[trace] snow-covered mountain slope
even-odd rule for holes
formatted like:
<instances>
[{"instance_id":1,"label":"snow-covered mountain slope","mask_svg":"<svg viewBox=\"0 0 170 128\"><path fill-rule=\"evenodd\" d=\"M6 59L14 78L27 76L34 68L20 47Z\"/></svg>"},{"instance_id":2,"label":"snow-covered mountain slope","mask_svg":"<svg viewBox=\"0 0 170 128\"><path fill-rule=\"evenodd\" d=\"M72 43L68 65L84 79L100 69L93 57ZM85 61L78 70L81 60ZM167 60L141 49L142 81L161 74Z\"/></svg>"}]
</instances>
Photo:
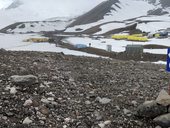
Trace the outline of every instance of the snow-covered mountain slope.
<instances>
[{"instance_id":1,"label":"snow-covered mountain slope","mask_svg":"<svg viewBox=\"0 0 170 128\"><path fill-rule=\"evenodd\" d=\"M94 35L95 34L104 34L113 33L115 29L118 29L118 25L121 30L123 26L126 27L130 24L138 23L139 27L136 28L142 28L141 31L145 31L147 29L142 29L146 26L141 23L145 23L146 18L148 23L149 22L146 27L147 27L149 23L152 24L151 22L154 22L152 29L150 26L151 31L156 31L160 29L165 29L169 26L167 19L169 17L169 13L170 11L168 7L162 6L161 1L156 1L138 0L131 0L131 2L128 1L130 0L120 0L115 2L114 0L110 0L104 3L107 5L107 2L110 3L110 11L108 11L105 15L101 14L102 13L95 15L97 14L93 12L100 12L104 9L102 8L96 8L87 13L79 17L76 21L71 24L69 28L67 28L66 32L79 32L76 30L81 30L81 32L92 30L91 28L93 28ZM84 19L88 19L88 20L95 21L99 16L103 18L99 20L96 21L98 22L89 23L85 23ZM157 22L159 18L162 21ZM87 18L87 16L91 18L89 19ZM157 24L157 26L153 26L156 24ZM155 20L152 19L157 19ZM112 1L112 5L111 2Z\"/></svg>"},{"instance_id":2,"label":"snow-covered mountain slope","mask_svg":"<svg viewBox=\"0 0 170 128\"><path fill-rule=\"evenodd\" d=\"M114 0L111 0L104 3L102 3L108 5L109 3L110 10L106 13L104 15L100 13L96 15L97 14L93 12L100 12L106 9L104 8L105 9L98 7L100 8L94 8L97 10L92 10L86 14L82 16L78 17L78 19L70 25L70 26L66 31L66 32L70 32L72 31L76 32L76 31L78 28L82 30L83 31L90 28L95 26L99 26L101 30L102 32L97 31L99 32L96 33L103 33L107 31L109 31L116 27L121 25L122 26L128 26L129 22L127 20L147 15L149 10L153 10L155 7L154 5L149 3L145 1L139 0L131 0L131 2L128 1L130 0L120 0L115 2ZM84 19L88 19L89 16L91 21L96 21L96 18L97 20L100 14L101 19L96 22L85 24L84 23ZM112 22L120 22L115 24L117 24L117 25L112 27L111 27L110 23ZM102 31L104 29L102 29L104 26L105 30L106 31ZM104 5L102 5L107 8L109 7ZM122 25L122 21L123 23L125 25ZM120 23L121 24L119 25L118 24Z\"/></svg>"},{"instance_id":3,"label":"snow-covered mountain slope","mask_svg":"<svg viewBox=\"0 0 170 128\"><path fill-rule=\"evenodd\" d=\"M89 12L85 14L84 15L77 18L77 20L70 25L71 27L76 25L80 25L89 23L91 20L91 22L95 22L100 20L100 23L111 21L121 21L145 15L147 15L147 12L150 10L154 9L156 7L153 5L148 3L148 2L140 0L131 0L131 2L128 1L130 0L108 0L110 1L103 2L102 5L99 6L93 9ZM106 13L103 13L104 12Z\"/></svg>"},{"instance_id":4,"label":"snow-covered mountain slope","mask_svg":"<svg viewBox=\"0 0 170 128\"><path fill-rule=\"evenodd\" d=\"M45 1L39 0L0 0L0 24L0 28L6 27L6 26L16 22L31 21L39 21L55 17L74 17L82 14L88 11L93 8L100 3L105 0L61 0L43 0Z\"/></svg>"},{"instance_id":5,"label":"snow-covered mountain slope","mask_svg":"<svg viewBox=\"0 0 170 128\"><path fill-rule=\"evenodd\" d=\"M144 16L150 15L148 19L153 15L159 15L161 16L168 13L166 12L170 12L169 9L162 5L168 0L131 0L131 2L128 0L92 0L94 1L86 0L74 0L74 2L69 0L51 0L44 2L40 0L13 0L13 3L9 4L12 0L5 0L8 1L8 6L5 10L3 9L0 10L0 15L2 18L0 21L0 28L3 28L12 23L21 22L21 24L16 24L12 25L12 30L8 27L4 29L7 32L19 32L24 33L32 31L33 32L47 31L64 30L64 27L68 29L64 32L77 32L77 30L82 31L80 32L86 31L85 34L90 31L94 28L97 30L92 33L98 34L107 33L107 31L111 31L113 28L118 29L118 25L120 28L130 26L128 25L137 21L128 19L133 19ZM42 25L41 21L50 18L50 19L54 17L58 19L61 17L67 17L69 22L55 22L58 20L53 19L54 23L47 23ZM77 17L75 16L79 16L67 27L70 22L69 18ZM23 29L21 28L23 21L26 22ZM33 22L30 23L26 21L37 21L32 25ZM62 26L62 30L60 27L57 26ZM114 25L116 21L116 27Z\"/></svg>"},{"instance_id":6,"label":"snow-covered mountain slope","mask_svg":"<svg viewBox=\"0 0 170 128\"><path fill-rule=\"evenodd\" d=\"M21 22L13 24L1 30L1 32L6 33L21 33L19 34L23 33L21 34L26 33L33 33L54 31L61 31L65 30L66 26L71 22L68 20L57 20L53 21L39 21L25 22Z\"/></svg>"}]
</instances>

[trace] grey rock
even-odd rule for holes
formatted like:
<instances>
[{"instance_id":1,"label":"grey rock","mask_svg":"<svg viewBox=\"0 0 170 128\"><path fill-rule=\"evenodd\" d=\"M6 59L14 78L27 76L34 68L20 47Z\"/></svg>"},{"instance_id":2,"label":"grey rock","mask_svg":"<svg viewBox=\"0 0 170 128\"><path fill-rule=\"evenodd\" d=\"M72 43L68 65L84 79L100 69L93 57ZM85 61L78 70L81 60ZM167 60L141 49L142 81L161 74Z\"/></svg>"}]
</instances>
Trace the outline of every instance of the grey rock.
<instances>
[{"instance_id":1,"label":"grey rock","mask_svg":"<svg viewBox=\"0 0 170 128\"><path fill-rule=\"evenodd\" d=\"M124 108L123 111L125 115L130 116L131 116L131 111L127 109Z\"/></svg>"},{"instance_id":2,"label":"grey rock","mask_svg":"<svg viewBox=\"0 0 170 128\"><path fill-rule=\"evenodd\" d=\"M97 97L96 100L100 102L102 104L109 104L107 103L111 102L111 99L107 98L103 98Z\"/></svg>"},{"instance_id":3,"label":"grey rock","mask_svg":"<svg viewBox=\"0 0 170 128\"><path fill-rule=\"evenodd\" d=\"M29 85L27 86L32 85L38 82L38 78L36 76L32 75L26 75L20 76L18 75L14 75L10 77L11 82L16 85Z\"/></svg>"},{"instance_id":4,"label":"grey rock","mask_svg":"<svg viewBox=\"0 0 170 128\"><path fill-rule=\"evenodd\" d=\"M3 120L7 120L7 117L5 116L2 117Z\"/></svg>"},{"instance_id":5,"label":"grey rock","mask_svg":"<svg viewBox=\"0 0 170 128\"><path fill-rule=\"evenodd\" d=\"M14 113L10 112L7 112L5 113L7 117L11 117L14 116Z\"/></svg>"},{"instance_id":6,"label":"grey rock","mask_svg":"<svg viewBox=\"0 0 170 128\"><path fill-rule=\"evenodd\" d=\"M103 118L103 117L100 112L96 111L95 110L94 114L96 118L96 120L102 120Z\"/></svg>"},{"instance_id":7,"label":"grey rock","mask_svg":"<svg viewBox=\"0 0 170 128\"><path fill-rule=\"evenodd\" d=\"M141 117L154 118L160 115L167 113L167 107L165 106L160 105L155 102L157 101L152 101L150 102L146 102L139 106L136 111L135 114L136 116Z\"/></svg>"},{"instance_id":8,"label":"grey rock","mask_svg":"<svg viewBox=\"0 0 170 128\"><path fill-rule=\"evenodd\" d=\"M161 126L157 126L154 128L161 128Z\"/></svg>"},{"instance_id":9,"label":"grey rock","mask_svg":"<svg viewBox=\"0 0 170 128\"><path fill-rule=\"evenodd\" d=\"M86 101L85 102L86 105L90 105L92 103L88 100Z\"/></svg>"},{"instance_id":10,"label":"grey rock","mask_svg":"<svg viewBox=\"0 0 170 128\"><path fill-rule=\"evenodd\" d=\"M162 127L170 127L170 113L166 114L159 116L155 118L154 117L154 122L161 126Z\"/></svg>"},{"instance_id":11,"label":"grey rock","mask_svg":"<svg viewBox=\"0 0 170 128\"><path fill-rule=\"evenodd\" d=\"M23 120L23 124L28 124L32 123L32 120L29 119L29 117L27 117Z\"/></svg>"},{"instance_id":12,"label":"grey rock","mask_svg":"<svg viewBox=\"0 0 170 128\"><path fill-rule=\"evenodd\" d=\"M170 105L170 96L165 90L161 90L156 100L157 103L163 105L163 106L167 106Z\"/></svg>"}]
</instances>

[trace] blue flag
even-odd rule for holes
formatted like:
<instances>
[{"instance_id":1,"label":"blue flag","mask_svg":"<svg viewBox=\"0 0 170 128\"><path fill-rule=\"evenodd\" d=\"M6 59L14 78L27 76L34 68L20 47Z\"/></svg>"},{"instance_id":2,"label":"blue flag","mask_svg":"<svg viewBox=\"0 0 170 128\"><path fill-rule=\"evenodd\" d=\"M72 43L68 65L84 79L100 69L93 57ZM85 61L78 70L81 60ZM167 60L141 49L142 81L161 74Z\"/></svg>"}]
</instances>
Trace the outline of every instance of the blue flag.
<instances>
[{"instance_id":1,"label":"blue flag","mask_svg":"<svg viewBox=\"0 0 170 128\"><path fill-rule=\"evenodd\" d=\"M167 55L167 63L166 68L167 72L170 72L170 48L168 48Z\"/></svg>"}]
</instances>

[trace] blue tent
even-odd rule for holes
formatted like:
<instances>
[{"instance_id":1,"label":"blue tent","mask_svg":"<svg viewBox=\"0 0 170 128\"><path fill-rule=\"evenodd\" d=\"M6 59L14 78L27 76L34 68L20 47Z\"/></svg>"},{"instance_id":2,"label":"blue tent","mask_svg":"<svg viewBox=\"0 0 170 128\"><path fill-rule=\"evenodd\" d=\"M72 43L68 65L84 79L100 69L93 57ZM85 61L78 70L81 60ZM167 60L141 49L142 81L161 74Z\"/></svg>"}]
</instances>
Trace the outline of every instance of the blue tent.
<instances>
[{"instance_id":1,"label":"blue tent","mask_svg":"<svg viewBox=\"0 0 170 128\"><path fill-rule=\"evenodd\" d=\"M77 44L73 47L78 48L86 48L88 46L84 44Z\"/></svg>"}]
</instances>

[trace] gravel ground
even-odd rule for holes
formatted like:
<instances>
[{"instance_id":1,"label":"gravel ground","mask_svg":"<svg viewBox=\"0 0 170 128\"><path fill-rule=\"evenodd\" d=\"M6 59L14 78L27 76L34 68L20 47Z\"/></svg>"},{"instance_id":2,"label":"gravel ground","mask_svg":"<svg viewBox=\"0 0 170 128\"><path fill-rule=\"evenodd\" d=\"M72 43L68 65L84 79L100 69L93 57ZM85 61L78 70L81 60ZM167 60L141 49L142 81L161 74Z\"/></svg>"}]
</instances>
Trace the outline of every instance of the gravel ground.
<instances>
[{"instance_id":1,"label":"gravel ground","mask_svg":"<svg viewBox=\"0 0 170 128\"><path fill-rule=\"evenodd\" d=\"M169 79L169 75L165 71L165 66L148 63L141 63L133 61L122 61L111 59L94 58L84 57L67 56L61 53L20 52L13 52L0 50L0 96L0 127L5 128L155 128L156 125L149 120L140 119L134 116L134 113L138 105L147 100L152 100L156 98L161 89L167 89ZM27 85L23 88L19 87L10 81L10 77L14 75L33 75L38 78L38 82L32 85Z\"/></svg>"}]
</instances>

